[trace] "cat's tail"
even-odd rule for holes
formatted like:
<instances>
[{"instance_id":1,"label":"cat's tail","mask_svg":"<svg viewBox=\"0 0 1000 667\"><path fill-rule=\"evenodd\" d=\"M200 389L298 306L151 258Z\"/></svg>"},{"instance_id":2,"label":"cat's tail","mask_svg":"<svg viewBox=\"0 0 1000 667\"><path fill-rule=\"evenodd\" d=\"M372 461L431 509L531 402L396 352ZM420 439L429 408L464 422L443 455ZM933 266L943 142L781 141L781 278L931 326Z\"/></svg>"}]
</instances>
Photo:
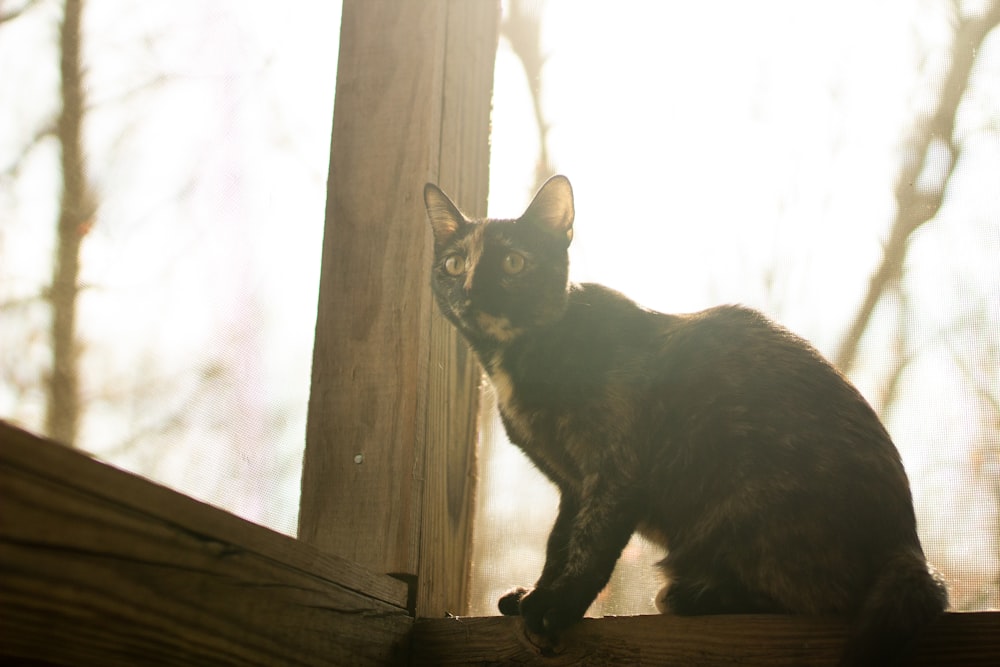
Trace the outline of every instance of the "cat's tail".
<instances>
[{"instance_id":1,"label":"cat's tail","mask_svg":"<svg viewBox=\"0 0 1000 667\"><path fill-rule=\"evenodd\" d=\"M898 554L887 561L863 604L853 627L841 660L841 667L859 667L871 665L898 665L909 653L920 630L940 615L948 606L947 591L941 578L927 563L920 549L916 548Z\"/></svg>"}]
</instances>

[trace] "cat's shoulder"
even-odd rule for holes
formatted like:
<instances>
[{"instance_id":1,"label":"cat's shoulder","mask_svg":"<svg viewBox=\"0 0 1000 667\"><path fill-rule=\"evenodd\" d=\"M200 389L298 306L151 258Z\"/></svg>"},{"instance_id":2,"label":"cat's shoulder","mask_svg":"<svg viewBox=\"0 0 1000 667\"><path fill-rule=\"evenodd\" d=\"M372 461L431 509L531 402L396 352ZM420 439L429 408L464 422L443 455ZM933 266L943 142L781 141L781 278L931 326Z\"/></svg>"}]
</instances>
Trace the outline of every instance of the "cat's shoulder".
<instances>
[{"instance_id":1,"label":"cat's shoulder","mask_svg":"<svg viewBox=\"0 0 1000 667\"><path fill-rule=\"evenodd\" d=\"M636 306L635 302L621 292L601 284L588 282L581 283L570 283L569 288L569 302L580 306L599 307L603 305L609 305L620 306L625 305Z\"/></svg>"},{"instance_id":2,"label":"cat's shoulder","mask_svg":"<svg viewBox=\"0 0 1000 667\"><path fill-rule=\"evenodd\" d=\"M617 308L634 309L653 314L677 319L678 323L731 325L736 326L760 326L769 327L776 326L774 322L759 310L740 304L727 304L715 306L694 313L678 314L665 313L646 308L621 292L607 286L597 283L571 283L569 289L569 304L587 308Z\"/></svg>"},{"instance_id":3,"label":"cat's shoulder","mask_svg":"<svg viewBox=\"0 0 1000 667\"><path fill-rule=\"evenodd\" d=\"M676 343L683 342L690 344L710 343L713 341L733 343L740 341L747 343L753 340L763 342L797 337L779 324L760 311L740 304L725 304L694 312L671 315L662 315L660 331L666 339Z\"/></svg>"},{"instance_id":4,"label":"cat's shoulder","mask_svg":"<svg viewBox=\"0 0 1000 667\"><path fill-rule=\"evenodd\" d=\"M743 356L778 357L812 361L822 359L821 355L808 341L756 309L741 305L730 304L717 306L693 313L676 316L667 323L663 330L664 339L669 342L668 347L676 349L693 349L740 350Z\"/></svg>"},{"instance_id":5,"label":"cat's shoulder","mask_svg":"<svg viewBox=\"0 0 1000 667\"><path fill-rule=\"evenodd\" d=\"M780 329L780 326L761 311L741 304L724 304L686 315L683 319L692 325L746 328Z\"/></svg>"},{"instance_id":6,"label":"cat's shoulder","mask_svg":"<svg viewBox=\"0 0 1000 667\"><path fill-rule=\"evenodd\" d=\"M569 288L567 318L571 324L601 324L614 328L618 326L639 325L651 315L655 316L662 315L641 306L624 294L607 286L595 283L571 283Z\"/></svg>"}]
</instances>

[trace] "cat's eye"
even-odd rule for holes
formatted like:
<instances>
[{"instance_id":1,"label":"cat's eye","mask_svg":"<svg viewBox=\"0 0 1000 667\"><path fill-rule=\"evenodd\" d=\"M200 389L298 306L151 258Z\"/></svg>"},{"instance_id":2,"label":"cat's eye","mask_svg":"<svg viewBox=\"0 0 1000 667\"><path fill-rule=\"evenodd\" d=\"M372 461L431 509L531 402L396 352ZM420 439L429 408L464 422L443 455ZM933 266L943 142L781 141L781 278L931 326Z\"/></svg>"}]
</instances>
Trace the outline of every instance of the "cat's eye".
<instances>
[{"instance_id":1,"label":"cat's eye","mask_svg":"<svg viewBox=\"0 0 1000 667\"><path fill-rule=\"evenodd\" d=\"M519 273L524 269L525 263L525 257L519 253L511 252L504 257L502 267L505 273L512 275Z\"/></svg>"},{"instance_id":2,"label":"cat's eye","mask_svg":"<svg viewBox=\"0 0 1000 667\"><path fill-rule=\"evenodd\" d=\"M447 273L453 276L457 276L463 274L466 268L466 262L465 258L457 254L449 255L445 260L444 267Z\"/></svg>"}]
</instances>

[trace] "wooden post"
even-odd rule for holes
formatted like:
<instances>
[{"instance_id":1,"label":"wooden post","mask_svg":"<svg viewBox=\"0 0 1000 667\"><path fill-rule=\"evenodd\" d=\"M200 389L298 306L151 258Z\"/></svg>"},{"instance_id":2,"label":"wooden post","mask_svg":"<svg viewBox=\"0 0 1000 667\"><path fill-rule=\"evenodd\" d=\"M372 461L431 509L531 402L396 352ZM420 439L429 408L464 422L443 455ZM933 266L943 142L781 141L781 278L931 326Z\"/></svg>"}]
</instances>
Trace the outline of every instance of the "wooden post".
<instances>
[{"instance_id":1,"label":"wooden post","mask_svg":"<svg viewBox=\"0 0 1000 667\"><path fill-rule=\"evenodd\" d=\"M416 613L425 617L466 611L475 470L476 406L480 370L466 348L438 314L428 287L432 242L421 199L425 181L439 182L470 213L485 215L489 154L489 116L499 17L499 3L456 0L344 0L312 382L303 469L299 539L376 571L399 575L415 584Z\"/></svg>"}]
</instances>

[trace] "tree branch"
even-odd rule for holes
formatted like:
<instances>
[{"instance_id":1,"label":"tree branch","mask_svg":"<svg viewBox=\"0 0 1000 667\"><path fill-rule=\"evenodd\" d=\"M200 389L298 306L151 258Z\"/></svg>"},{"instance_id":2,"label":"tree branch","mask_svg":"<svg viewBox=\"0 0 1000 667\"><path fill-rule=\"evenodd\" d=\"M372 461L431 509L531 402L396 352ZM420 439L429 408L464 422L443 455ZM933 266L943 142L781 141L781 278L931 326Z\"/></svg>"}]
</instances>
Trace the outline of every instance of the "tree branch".
<instances>
[{"instance_id":1,"label":"tree branch","mask_svg":"<svg viewBox=\"0 0 1000 667\"><path fill-rule=\"evenodd\" d=\"M909 297L898 282L891 287L891 293L897 299L893 341L889 344L892 346L889 368L881 384L874 402L877 413L884 418L891 407L897 399L903 376L907 368L914 360L916 355L910 348L908 330L906 325L907 315L910 311Z\"/></svg>"},{"instance_id":2,"label":"tree branch","mask_svg":"<svg viewBox=\"0 0 1000 667\"><path fill-rule=\"evenodd\" d=\"M38 0L27 0L22 6L5 12L0 11L0 25L16 19L22 15L34 5L38 4Z\"/></svg>"},{"instance_id":3,"label":"tree branch","mask_svg":"<svg viewBox=\"0 0 1000 667\"><path fill-rule=\"evenodd\" d=\"M536 166L536 187L541 185L554 171L550 163L547 146L548 125L545 120L541 101L542 83L541 74L545 59L541 52L540 32L541 28L541 17L544 0L510 0L501 28L502 34L506 36L512 50L522 64L529 87L539 139L539 154Z\"/></svg>"},{"instance_id":4,"label":"tree branch","mask_svg":"<svg viewBox=\"0 0 1000 667\"><path fill-rule=\"evenodd\" d=\"M55 122L50 122L37 129L30 140L26 143L12 162L0 171L0 183L6 180L11 181L17 178L23 165L34 149L46 139L57 136Z\"/></svg>"},{"instance_id":5,"label":"tree branch","mask_svg":"<svg viewBox=\"0 0 1000 667\"><path fill-rule=\"evenodd\" d=\"M980 17L959 20L951 49L951 63L945 76L937 106L930 115L915 123L904 153L904 161L895 185L896 213L884 246L882 259L871 278L864 298L833 357L834 362L844 373L849 373L855 364L860 343L876 307L887 291L901 276L910 237L917 229L937 215L961 150L953 137L956 112L965 92L976 56L986 35L1000 23L1000 0L993 0ZM925 184L920 177L931 167L930 162L942 154L935 147L943 146L946 163L943 177L937 183Z\"/></svg>"}]
</instances>

